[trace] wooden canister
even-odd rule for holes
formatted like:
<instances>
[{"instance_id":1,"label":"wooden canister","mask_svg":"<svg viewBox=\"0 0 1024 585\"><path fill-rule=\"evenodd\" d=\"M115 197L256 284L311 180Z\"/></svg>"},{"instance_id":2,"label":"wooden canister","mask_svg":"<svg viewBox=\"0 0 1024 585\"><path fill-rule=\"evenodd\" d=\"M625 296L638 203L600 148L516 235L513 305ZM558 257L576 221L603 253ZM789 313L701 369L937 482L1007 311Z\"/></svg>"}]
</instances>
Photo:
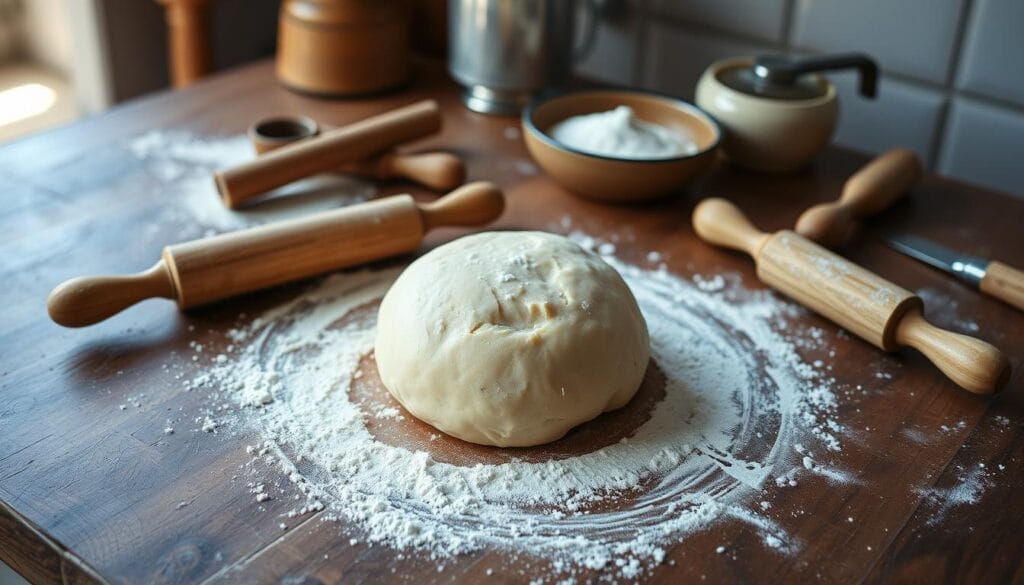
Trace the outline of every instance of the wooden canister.
<instances>
[{"instance_id":1,"label":"wooden canister","mask_svg":"<svg viewBox=\"0 0 1024 585\"><path fill-rule=\"evenodd\" d=\"M408 81L411 70L411 0L284 0L281 6L276 70L280 82L293 89L312 94L343 96L374 93L401 86Z\"/></svg>"}]
</instances>

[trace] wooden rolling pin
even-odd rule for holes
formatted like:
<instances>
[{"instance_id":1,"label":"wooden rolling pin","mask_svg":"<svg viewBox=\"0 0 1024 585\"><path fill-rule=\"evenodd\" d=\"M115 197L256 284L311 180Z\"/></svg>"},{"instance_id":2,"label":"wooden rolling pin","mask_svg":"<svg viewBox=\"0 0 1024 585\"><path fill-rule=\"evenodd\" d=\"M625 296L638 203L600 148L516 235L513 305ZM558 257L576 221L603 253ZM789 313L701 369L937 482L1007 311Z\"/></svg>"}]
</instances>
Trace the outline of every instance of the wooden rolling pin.
<instances>
[{"instance_id":1,"label":"wooden rolling pin","mask_svg":"<svg viewBox=\"0 0 1024 585\"><path fill-rule=\"evenodd\" d=\"M754 258L758 277L767 284L885 351L893 351L902 346L910 346L920 351L954 382L972 392L989 395L1001 388L1010 376L1009 360L997 349L984 341L941 329L925 321L922 315L923 304L920 298L791 231L785 230L770 234L757 230L736 206L722 199L707 199L699 204L693 214L693 227L701 238L711 243L745 252Z\"/></svg>"},{"instance_id":2,"label":"wooden rolling pin","mask_svg":"<svg viewBox=\"0 0 1024 585\"><path fill-rule=\"evenodd\" d=\"M323 133L317 137L288 144L246 163L215 173L216 184L225 204L232 209L250 198L280 186L311 175L337 169L345 163L364 160L383 153L398 144L426 136L441 130L441 117L438 105L434 100L425 100Z\"/></svg>"},{"instance_id":3,"label":"wooden rolling pin","mask_svg":"<svg viewBox=\"0 0 1024 585\"><path fill-rule=\"evenodd\" d=\"M860 221L883 211L901 199L920 178L922 170L918 157L910 149L893 149L877 157L847 180L838 201L816 205L808 209L798 218L795 229L797 233L826 247L833 248L843 246L852 239Z\"/></svg>"},{"instance_id":4,"label":"wooden rolling pin","mask_svg":"<svg viewBox=\"0 0 1024 585\"><path fill-rule=\"evenodd\" d=\"M467 226L483 224L497 218L505 208L502 192L490 183L478 182L466 185L431 203L417 204L410 195L399 195L310 216L164 247L161 260L148 270L134 275L85 277L75 278L58 285L48 297L48 311L54 321L69 328L97 323L144 299L155 297L174 299L183 309L321 273L414 251L428 231L438 226Z\"/></svg>"},{"instance_id":5,"label":"wooden rolling pin","mask_svg":"<svg viewBox=\"0 0 1024 585\"><path fill-rule=\"evenodd\" d=\"M438 191L449 191L461 185L465 179L465 168L461 159L452 153L438 152L407 154L389 151L366 160L347 162L335 171L340 173L361 176L381 180L406 179ZM319 124L310 118L302 116L282 116L258 121L249 128L248 135L257 153L262 154L302 140L308 140L320 135L321 129Z\"/></svg>"}]
</instances>

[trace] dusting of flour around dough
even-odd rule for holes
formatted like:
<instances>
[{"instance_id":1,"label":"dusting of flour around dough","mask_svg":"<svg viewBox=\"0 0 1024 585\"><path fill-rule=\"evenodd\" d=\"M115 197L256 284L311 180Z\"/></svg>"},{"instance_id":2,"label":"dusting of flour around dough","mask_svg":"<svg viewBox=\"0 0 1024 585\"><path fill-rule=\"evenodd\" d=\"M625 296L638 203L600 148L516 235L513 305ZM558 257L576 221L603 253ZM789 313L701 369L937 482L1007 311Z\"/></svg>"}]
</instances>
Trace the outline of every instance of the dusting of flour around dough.
<instances>
[{"instance_id":1,"label":"dusting of flour around dough","mask_svg":"<svg viewBox=\"0 0 1024 585\"><path fill-rule=\"evenodd\" d=\"M651 330L652 356L666 377L665 397L654 406L649 419L627 439L587 454L535 463L520 460L464 467L436 460L427 452L392 446L377 440L366 427L369 420L398 419L396 411L358 405L347 393L362 358L373 349L374 319L341 320L347 314L382 297L399 273L397 269L335 274L293 301L271 310L228 334L234 348L227 363L214 363L190 384L239 405L234 420L220 424L255 427L265 439L252 453L278 466L306 498L289 517L319 511L359 529L358 540L393 547L398 554L441 559L484 548L498 548L513 555L542 560L554 576L570 577L585 569L598 569L614 578L637 578L664 561L667 549L720 519L739 519L754 528L768 548L782 554L795 554L804 546L771 519L770 507L763 504L766 492L796 485L801 474L825 475L829 468L820 459L841 448L842 427L835 419L834 383L821 369L802 361L791 338L800 337L804 344L824 343L788 320L795 308L771 293L745 291L736 275L684 279L669 273L663 264L653 271L626 264L611 255L616 249L579 232L569 236L584 247L597 252L621 273L635 295ZM257 504L273 496L263 489L253 493ZM843 481L843 472L833 469L831 481Z\"/></svg>"}]
</instances>

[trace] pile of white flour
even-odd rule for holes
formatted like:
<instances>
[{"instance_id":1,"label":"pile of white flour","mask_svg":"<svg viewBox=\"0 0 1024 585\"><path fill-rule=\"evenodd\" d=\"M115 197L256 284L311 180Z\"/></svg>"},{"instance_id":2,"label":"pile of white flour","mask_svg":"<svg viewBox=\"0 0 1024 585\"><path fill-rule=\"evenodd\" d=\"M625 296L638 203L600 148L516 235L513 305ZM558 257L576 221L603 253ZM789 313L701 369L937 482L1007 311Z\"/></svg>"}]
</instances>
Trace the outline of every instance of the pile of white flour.
<instances>
[{"instance_id":1,"label":"pile of white flour","mask_svg":"<svg viewBox=\"0 0 1024 585\"><path fill-rule=\"evenodd\" d=\"M234 425L256 425L268 442L253 449L276 455L309 498L295 514L321 510L363 530L355 538L440 559L490 546L549 562L554 575L571 576L583 569L600 569L630 579L662 562L669 547L717 519L729 517L752 523L769 547L788 553L801 547L770 519L758 493L766 483L783 487L796 485L798 474L820 472L814 457L840 448L831 380L799 358L796 347L786 338L802 335L786 322L795 308L768 293L751 293L719 277L686 281L663 269L646 270L605 257L630 284L650 327L653 359L666 378L665 394L632 436L589 453L537 462L512 459L503 463L450 464L433 455L429 442L419 450L391 445L374 437L368 424L406 424L395 404L363 405L349 393L354 380L362 375L359 362L373 350L375 306L400 271L369 271L332 275L311 291L231 332L233 352L191 383L243 406ZM576 233L573 239L592 250L603 244Z\"/></svg>"},{"instance_id":2,"label":"pile of white flour","mask_svg":"<svg viewBox=\"0 0 1024 585\"><path fill-rule=\"evenodd\" d=\"M699 148L689 136L685 136L674 129L646 122L636 117L632 108L624 105L609 111L572 117L562 121L551 128L550 133L553 138L569 147L583 152L622 159L657 159L696 154Z\"/></svg>"}]
</instances>

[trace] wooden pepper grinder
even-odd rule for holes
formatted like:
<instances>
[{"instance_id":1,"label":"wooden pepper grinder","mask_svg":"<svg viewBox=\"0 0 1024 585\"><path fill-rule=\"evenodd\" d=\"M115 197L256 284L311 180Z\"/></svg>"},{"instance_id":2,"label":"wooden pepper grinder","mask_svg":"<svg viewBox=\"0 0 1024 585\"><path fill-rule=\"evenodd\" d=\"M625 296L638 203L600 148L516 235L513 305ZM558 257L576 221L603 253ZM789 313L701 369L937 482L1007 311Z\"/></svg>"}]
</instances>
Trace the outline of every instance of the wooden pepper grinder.
<instances>
[{"instance_id":1,"label":"wooden pepper grinder","mask_svg":"<svg viewBox=\"0 0 1024 585\"><path fill-rule=\"evenodd\" d=\"M337 96L347 96L379 92L398 87L408 82L411 72L411 29L412 7L410 0L284 0L280 12L276 69L279 80L288 87L306 93Z\"/></svg>"},{"instance_id":2,"label":"wooden pepper grinder","mask_svg":"<svg viewBox=\"0 0 1024 585\"><path fill-rule=\"evenodd\" d=\"M998 349L981 340L941 329L927 322L922 315L923 303L919 297L791 231L785 230L770 234L757 230L736 206L726 200L713 198L702 201L693 212L693 226L699 237L713 244L745 252L754 258L758 277L767 284L885 351L894 351L901 346L913 347L922 353L948 377L966 390L981 394L990 394L1000 389L1009 380L1010 368L1008 360Z\"/></svg>"}]
</instances>

